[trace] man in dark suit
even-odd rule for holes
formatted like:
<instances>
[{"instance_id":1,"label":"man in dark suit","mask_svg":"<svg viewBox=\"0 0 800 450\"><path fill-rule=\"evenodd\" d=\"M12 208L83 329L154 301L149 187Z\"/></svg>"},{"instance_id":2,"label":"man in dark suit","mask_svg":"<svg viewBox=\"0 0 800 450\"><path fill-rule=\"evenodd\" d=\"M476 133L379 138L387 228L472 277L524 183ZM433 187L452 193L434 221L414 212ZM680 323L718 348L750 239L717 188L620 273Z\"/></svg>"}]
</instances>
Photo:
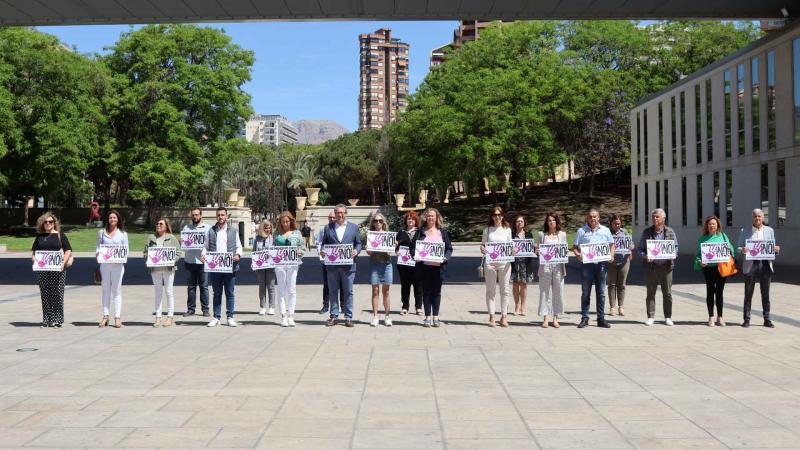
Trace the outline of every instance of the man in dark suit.
<instances>
[{"instance_id":1,"label":"man in dark suit","mask_svg":"<svg viewBox=\"0 0 800 450\"><path fill-rule=\"evenodd\" d=\"M353 287L356 271L355 260L362 248L358 225L346 221L346 205L338 204L334 211L337 220L325 228L321 241L322 245L350 244L353 246L352 255L354 263L350 265L332 265L327 268L328 287L330 292L341 291L345 318L347 327L353 327ZM330 305L330 316L326 326L336 326L339 314L339 307L338 302L332 301ZM324 257L324 249L320 254Z\"/></svg>"}]
</instances>

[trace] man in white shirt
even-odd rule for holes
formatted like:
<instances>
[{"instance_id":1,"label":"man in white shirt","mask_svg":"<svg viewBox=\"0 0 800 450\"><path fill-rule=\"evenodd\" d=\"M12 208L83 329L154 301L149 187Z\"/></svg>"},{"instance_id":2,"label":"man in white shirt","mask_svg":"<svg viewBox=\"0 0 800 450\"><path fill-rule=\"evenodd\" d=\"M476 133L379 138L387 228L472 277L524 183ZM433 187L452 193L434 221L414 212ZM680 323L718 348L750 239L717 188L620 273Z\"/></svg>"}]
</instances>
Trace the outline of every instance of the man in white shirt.
<instances>
[{"instance_id":1,"label":"man in white shirt","mask_svg":"<svg viewBox=\"0 0 800 450\"><path fill-rule=\"evenodd\" d=\"M228 326L238 326L233 317L235 306L235 300L234 291L237 272L239 268L239 261L243 253L241 241L235 229L227 225L228 214L226 207L219 207L216 212L217 222L209 231L201 259L204 264L206 252L216 252L221 251L233 254L233 269L231 273L209 273L209 280L213 289L213 317L208 326L213 327L219 324L221 317L221 304L223 289L226 297L226 313Z\"/></svg>"}]
</instances>

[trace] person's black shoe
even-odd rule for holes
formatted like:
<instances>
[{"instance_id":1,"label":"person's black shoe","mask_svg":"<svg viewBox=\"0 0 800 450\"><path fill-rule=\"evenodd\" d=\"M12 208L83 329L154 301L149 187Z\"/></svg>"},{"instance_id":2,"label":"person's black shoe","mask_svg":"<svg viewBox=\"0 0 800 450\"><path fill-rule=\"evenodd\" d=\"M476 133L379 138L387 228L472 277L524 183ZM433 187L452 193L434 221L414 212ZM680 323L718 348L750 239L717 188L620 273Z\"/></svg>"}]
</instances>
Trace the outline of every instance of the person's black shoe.
<instances>
[{"instance_id":1,"label":"person's black shoe","mask_svg":"<svg viewBox=\"0 0 800 450\"><path fill-rule=\"evenodd\" d=\"M579 324L578 323L578 328L584 328L588 326L589 320L588 318L582 318Z\"/></svg>"},{"instance_id":2,"label":"person's black shoe","mask_svg":"<svg viewBox=\"0 0 800 450\"><path fill-rule=\"evenodd\" d=\"M611 328L611 326L607 321L603 320L604 321L599 321L597 322L597 326L601 328Z\"/></svg>"},{"instance_id":3,"label":"person's black shoe","mask_svg":"<svg viewBox=\"0 0 800 450\"><path fill-rule=\"evenodd\" d=\"M323 307L319 310L319 314L325 314L329 311L328 307Z\"/></svg>"},{"instance_id":4,"label":"person's black shoe","mask_svg":"<svg viewBox=\"0 0 800 450\"><path fill-rule=\"evenodd\" d=\"M189 317L195 315L195 312L193 311L187 311L182 314L183 317Z\"/></svg>"},{"instance_id":5,"label":"person's black shoe","mask_svg":"<svg viewBox=\"0 0 800 450\"><path fill-rule=\"evenodd\" d=\"M205 317L210 317L210 313L207 309L206 311L203 311L202 315Z\"/></svg>"},{"instance_id":6,"label":"person's black shoe","mask_svg":"<svg viewBox=\"0 0 800 450\"><path fill-rule=\"evenodd\" d=\"M764 323L764 327L773 328L775 327L772 321L768 319L765 319Z\"/></svg>"},{"instance_id":7,"label":"person's black shoe","mask_svg":"<svg viewBox=\"0 0 800 450\"><path fill-rule=\"evenodd\" d=\"M742 322L741 326L745 328L749 328L750 326L750 321L748 320L746 320Z\"/></svg>"}]
</instances>

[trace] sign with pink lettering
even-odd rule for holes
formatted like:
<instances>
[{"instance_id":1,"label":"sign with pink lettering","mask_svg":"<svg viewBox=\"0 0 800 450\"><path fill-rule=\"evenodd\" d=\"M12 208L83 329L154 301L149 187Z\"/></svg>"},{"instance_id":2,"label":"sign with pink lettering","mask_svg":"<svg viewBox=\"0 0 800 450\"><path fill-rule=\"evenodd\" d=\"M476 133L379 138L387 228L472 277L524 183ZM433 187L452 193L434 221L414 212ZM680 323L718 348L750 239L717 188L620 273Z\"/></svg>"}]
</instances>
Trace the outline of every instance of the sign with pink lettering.
<instances>
[{"instance_id":1,"label":"sign with pink lettering","mask_svg":"<svg viewBox=\"0 0 800 450\"><path fill-rule=\"evenodd\" d=\"M555 243L551 244L539 244L539 260L540 264L561 264L568 263L569 257L569 250L566 243Z\"/></svg>"},{"instance_id":2,"label":"sign with pink lettering","mask_svg":"<svg viewBox=\"0 0 800 450\"><path fill-rule=\"evenodd\" d=\"M416 261L426 262L441 263L445 262L445 247L443 242L433 242L418 240L415 245L415 253L414 257Z\"/></svg>"},{"instance_id":3,"label":"sign with pink lettering","mask_svg":"<svg viewBox=\"0 0 800 450\"><path fill-rule=\"evenodd\" d=\"M205 260L204 271L208 273L233 273L234 253L222 252L207 252L205 255Z\"/></svg>"},{"instance_id":4,"label":"sign with pink lettering","mask_svg":"<svg viewBox=\"0 0 800 450\"><path fill-rule=\"evenodd\" d=\"M675 240L647 240L646 243L646 258L650 260L673 260L677 258L677 246Z\"/></svg>"},{"instance_id":5,"label":"sign with pink lettering","mask_svg":"<svg viewBox=\"0 0 800 450\"><path fill-rule=\"evenodd\" d=\"M100 244L97 256L97 262L101 264L110 263L126 263L128 255L128 247L123 244Z\"/></svg>"},{"instance_id":6,"label":"sign with pink lettering","mask_svg":"<svg viewBox=\"0 0 800 450\"><path fill-rule=\"evenodd\" d=\"M178 257L177 249L174 247L150 247L147 252L146 267L152 268L157 267L172 267L176 264Z\"/></svg>"},{"instance_id":7,"label":"sign with pink lettering","mask_svg":"<svg viewBox=\"0 0 800 450\"><path fill-rule=\"evenodd\" d=\"M396 240L396 232L374 231L367 231L367 243L366 250L370 252L393 253L395 252Z\"/></svg>"},{"instance_id":8,"label":"sign with pink lettering","mask_svg":"<svg viewBox=\"0 0 800 450\"><path fill-rule=\"evenodd\" d=\"M775 252L775 240L746 240L746 251L745 256L746 260L775 260L776 253Z\"/></svg>"},{"instance_id":9,"label":"sign with pink lettering","mask_svg":"<svg viewBox=\"0 0 800 450\"><path fill-rule=\"evenodd\" d=\"M704 264L725 262L729 262L732 255L731 254L728 244L724 242L718 243L701 243L701 260Z\"/></svg>"},{"instance_id":10,"label":"sign with pink lettering","mask_svg":"<svg viewBox=\"0 0 800 450\"><path fill-rule=\"evenodd\" d=\"M602 243L597 243L581 244L580 247L583 264L590 264L611 261L614 259L611 250L611 244L607 242Z\"/></svg>"},{"instance_id":11,"label":"sign with pink lettering","mask_svg":"<svg viewBox=\"0 0 800 450\"><path fill-rule=\"evenodd\" d=\"M323 252L325 253L324 260L324 265L350 265L354 263L352 255L353 249L353 244L334 244L332 245L323 245Z\"/></svg>"},{"instance_id":12,"label":"sign with pink lettering","mask_svg":"<svg viewBox=\"0 0 800 450\"><path fill-rule=\"evenodd\" d=\"M270 252L268 247L267 249L253 252L251 254L251 268L253 271L266 269L270 268L274 268L274 264L272 264L270 257Z\"/></svg>"},{"instance_id":13,"label":"sign with pink lettering","mask_svg":"<svg viewBox=\"0 0 800 450\"><path fill-rule=\"evenodd\" d=\"M64 256L63 251L59 250L60 251L35 251L34 256L33 271L56 271L60 272L62 269L63 258Z\"/></svg>"},{"instance_id":14,"label":"sign with pink lettering","mask_svg":"<svg viewBox=\"0 0 800 450\"><path fill-rule=\"evenodd\" d=\"M203 249L206 241L207 235L205 231L181 231L181 248L185 250L194 249Z\"/></svg>"},{"instance_id":15,"label":"sign with pink lettering","mask_svg":"<svg viewBox=\"0 0 800 450\"><path fill-rule=\"evenodd\" d=\"M484 256L487 263L495 263L512 262L514 258L513 252L514 248L514 244L511 240L506 242L488 242L484 244L486 251Z\"/></svg>"}]
</instances>

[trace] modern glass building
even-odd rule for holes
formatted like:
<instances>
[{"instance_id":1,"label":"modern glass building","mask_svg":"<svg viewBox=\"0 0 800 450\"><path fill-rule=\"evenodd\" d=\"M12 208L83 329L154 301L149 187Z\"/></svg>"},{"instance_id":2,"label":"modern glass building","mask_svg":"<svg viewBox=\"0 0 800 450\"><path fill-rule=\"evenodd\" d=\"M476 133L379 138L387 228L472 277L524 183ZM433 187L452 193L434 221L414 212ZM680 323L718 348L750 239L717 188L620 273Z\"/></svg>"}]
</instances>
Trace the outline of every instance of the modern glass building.
<instances>
[{"instance_id":1,"label":"modern glass building","mask_svg":"<svg viewBox=\"0 0 800 450\"><path fill-rule=\"evenodd\" d=\"M649 211L660 206L667 212L667 219L682 242L681 253L692 253L706 216L717 215L731 238L737 239L741 229L751 224L751 212L755 207L764 210L767 223L774 228L782 250L780 261L790 264L800 264L800 198L800 22L792 24L642 100L630 113L633 226L636 236L650 224Z\"/></svg>"}]
</instances>

